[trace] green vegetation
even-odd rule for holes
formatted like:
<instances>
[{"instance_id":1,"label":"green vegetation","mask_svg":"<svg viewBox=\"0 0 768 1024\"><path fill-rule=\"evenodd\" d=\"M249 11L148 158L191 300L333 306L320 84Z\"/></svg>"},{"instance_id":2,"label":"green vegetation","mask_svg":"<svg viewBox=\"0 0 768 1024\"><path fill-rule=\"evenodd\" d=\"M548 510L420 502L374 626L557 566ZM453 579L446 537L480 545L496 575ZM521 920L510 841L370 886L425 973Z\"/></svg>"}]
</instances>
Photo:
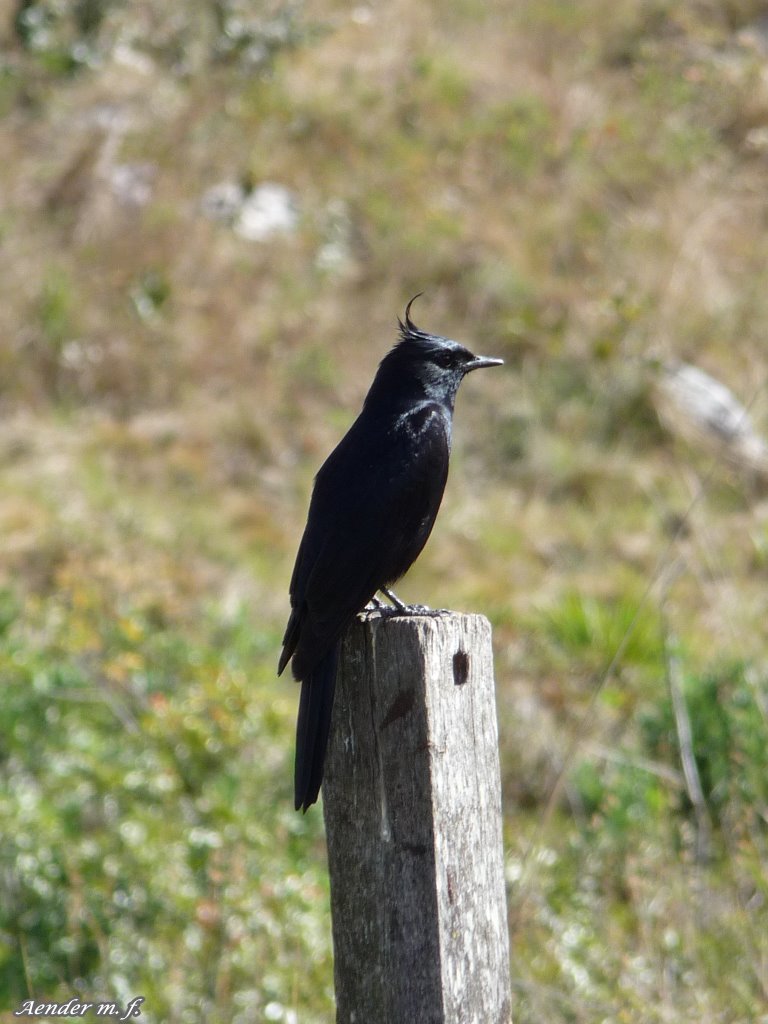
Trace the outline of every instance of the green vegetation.
<instances>
[{"instance_id":1,"label":"green vegetation","mask_svg":"<svg viewBox=\"0 0 768 1024\"><path fill-rule=\"evenodd\" d=\"M56 573L55 597L18 602L9 591L2 594L0 658L4 697L0 826L5 837L0 853L4 892L1 921L0 989L6 1006L16 1005L30 991L65 1000L70 989L126 1003L139 992L157 1019L249 1020L286 1001L312 1005L315 1020L325 1019L332 999L327 882L322 867L319 818L300 818L291 811L289 755L285 743L292 706L266 666L279 636L258 631L244 615L202 615L194 638L169 622L168 608L154 596L114 592L115 581L94 578L91 565L66 563ZM254 974L253 964L270 966Z\"/></svg>"},{"instance_id":2,"label":"green vegetation","mask_svg":"<svg viewBox=\"0 0 768 1024\"><path fill-rule=\"evenodd\" d=\"M765 484L675 437L656 415L658 361L682 358L717 376L741 398L765 436L768 233L766 41L759 2L686 0L363 5L286 3L22 0L6 18L0 84L4 155L0 178L0 772L0 1021L26 998L144 998L148 1020L326 1022L333 1018L331 942L321 811L295 816L290 799L296 689L274 676L289 576L314 471L355 412L407 299L422 289L415 320L507 361L507 370L467 384L460 398L452 479L433 540L403 586L407 598L487 613L494 624L517 1022L758 1022L768 1000L768 693ZM224 181L241 203L268 182L287 190L297 222L255 241L239 229L240 208L212 213L204 198ZM694 783L684 770L681 707L689 724Z\"/></svg>"}]
</instances>

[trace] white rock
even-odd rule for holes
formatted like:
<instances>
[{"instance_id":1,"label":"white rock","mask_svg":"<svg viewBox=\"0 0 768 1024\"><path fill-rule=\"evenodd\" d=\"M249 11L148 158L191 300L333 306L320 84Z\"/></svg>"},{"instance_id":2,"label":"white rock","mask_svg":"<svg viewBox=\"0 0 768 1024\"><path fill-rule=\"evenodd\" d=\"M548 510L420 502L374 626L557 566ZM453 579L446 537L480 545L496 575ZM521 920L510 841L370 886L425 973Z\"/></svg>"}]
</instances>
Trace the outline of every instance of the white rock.
<instances>
[{"instance_id":1,"label":"white rock","mask_svg":"<svg viewBox=\"0 0 768 1024\"><path fill-rule=\"evenodd\" d=\"M285 187L277 183L265 182L257 187L245 197L233 228L240 236L252 241L262 241L279 234L288 234L295 230L298 220L297 206L293 193Z\"/></svg>"}]
</instances>

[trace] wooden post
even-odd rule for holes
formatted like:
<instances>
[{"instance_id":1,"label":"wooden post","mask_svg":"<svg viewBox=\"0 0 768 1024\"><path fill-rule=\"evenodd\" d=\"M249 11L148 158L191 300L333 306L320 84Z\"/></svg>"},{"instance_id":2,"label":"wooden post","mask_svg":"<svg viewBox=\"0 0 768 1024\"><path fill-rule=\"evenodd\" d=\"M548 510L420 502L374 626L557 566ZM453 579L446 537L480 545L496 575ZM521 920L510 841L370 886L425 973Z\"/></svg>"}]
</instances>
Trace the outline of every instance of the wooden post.
<instances>
[{"instance_id":1,"label":"wooden post","mask_svg":"<svg viewBox=\"0 0 768 1024\"><path fill-rule=\"evenodd\" d=\"M359 617L344 639L323 790L330 874L338 1024L509 1024L511 1018L510 969L503 857L500 782L490 623L480 615L390 616L375 612Z\"/></svg>"}]
</instances>

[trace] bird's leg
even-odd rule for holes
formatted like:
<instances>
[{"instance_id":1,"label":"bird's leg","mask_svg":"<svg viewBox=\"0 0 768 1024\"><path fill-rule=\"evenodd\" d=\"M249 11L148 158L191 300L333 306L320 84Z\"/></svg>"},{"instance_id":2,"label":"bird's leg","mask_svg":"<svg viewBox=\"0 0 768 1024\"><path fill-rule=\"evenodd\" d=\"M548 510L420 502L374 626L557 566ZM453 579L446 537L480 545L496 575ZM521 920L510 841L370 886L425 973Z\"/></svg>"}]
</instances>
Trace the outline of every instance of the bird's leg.
<instances>
[{"instance_id":1,"label":"bird's leg","mask_svg":"<svg viewBox=\"0 0 768 1024\"><path fill-rule=\"evenodd\" d=\"M393 591L383 585L380 590L388 599L395 608L402 613L408 612L408 607Z\"/></svg>"},{"instance_id":2,"label":"bird's leg","mask_svg":"<svg viewBox=\"0 0 768 1024\"><path fill-rule=\"evenodd\" d=\"M419 604L407 604L397 597L392 590L384 586L378 588L389 600L394 605L394 609L401 615L432 615L436 613L427 606Z\"/></svg>"},{"instance_id":3,"label":"bird's leg","mask_svg":"<svg viewBox=\"0 0 768 1024\"><path fill-rule=\"evenodd\" d=\"M386 607L382 601L374 594L364 609L366 611L379 611Z\"/></svg>"}]
</instances>

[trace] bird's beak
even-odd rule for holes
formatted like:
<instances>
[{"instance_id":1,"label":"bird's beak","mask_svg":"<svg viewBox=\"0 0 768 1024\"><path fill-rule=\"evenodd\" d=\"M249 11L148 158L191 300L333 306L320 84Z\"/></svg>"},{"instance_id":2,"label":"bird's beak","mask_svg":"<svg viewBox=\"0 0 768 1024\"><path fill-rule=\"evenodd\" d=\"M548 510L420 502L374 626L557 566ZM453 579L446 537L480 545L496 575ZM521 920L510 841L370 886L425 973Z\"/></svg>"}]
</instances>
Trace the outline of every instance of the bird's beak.
<instances>
[{"instance_id":1,"label":"bird's beak","mask_svg":"<svg viewBox=\"0 0 768 1024\"><path fill-rule=\"evenodd\" d=\"M503 360L498 358L493 358L480 356L476 356L470 361L464 364L463 368L465 373L478 369L495 366L503 364Z\"/></svg>"}]
</instances>

